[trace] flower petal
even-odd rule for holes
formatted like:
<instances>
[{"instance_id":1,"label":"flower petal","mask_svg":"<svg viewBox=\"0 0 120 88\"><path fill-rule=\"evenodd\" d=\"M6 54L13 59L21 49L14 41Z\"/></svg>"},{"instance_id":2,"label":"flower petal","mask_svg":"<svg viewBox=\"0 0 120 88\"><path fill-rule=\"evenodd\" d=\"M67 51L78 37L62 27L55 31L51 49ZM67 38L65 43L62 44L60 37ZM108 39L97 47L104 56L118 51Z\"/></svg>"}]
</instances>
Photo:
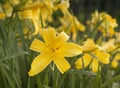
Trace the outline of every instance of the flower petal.
<instances>
[{"instance_id":1,"label":"flower petal","mask_svg":"<svg viewBox=\"0 0 120 88\"><path fill-rule=\"evenodd\" d=\"M106 53L107 52L98 51L96 54L96 55L99 59L100 62L104 64L108 64L109 62L110 54Z\"/></svg>"},{"instance_id":2,"label":"flower petal","mask_svg":"<svg viewBox=\"0 0 120 88\"><path fill-rule=\"evenodd\" d=\"M56 38L55 45L55 47L58 47L65 43L69 38L69 37L65 32L61 32Z\"/></svg>"},{"instance_id":3,"label":"flower petal","mask_svg":"<svg viewBox=\"0 0 120 88\"><path fill-rule=\"evenodd\" d=\"M41 25L40 25L38 20L36 19L32 19L34 26L35 30L33 34L34 35L38 34L41 29Z\"/></svg>"},{"instance_id":4,"label":"flower petal","mask_svg":"<svg viewBox=\"0 0 120 88\"><path fill-rule=\"evenodd\" d=\"M93 59L92 64L92 70L93 72L97 72L98 70L98 63L97 59Z\"/></svg>"},{"instance_id":5,"label":"flower petal","mask_svg":"<svg viewBox=\"0 0 120 88\"><path fill-rule=\"evenodd\" d=\"M114 58L114 60L119 61L120 59L120 53L117 53Z\"/></svg>"},{"instance_id":6,"label":"flower petal","mask_svg":"<svg viewBox=\"0 0 120 88\"><path fill-rule=\"evenodd\" d=\"M92 39L87 39L84 43L84 45L82 47L83 52L90 52L96 49L97 49L97 47Z\"/></svg>"},{"instance_id":7,"label":"flower petal","mask_svg":"<svg viewBox=\"0 0 120 88\"><path fill-rule=\"evenodd\" d=\"M113 68L117 68L118 64L118 62L116 61L112 61L111 64Z\"/></svg>"},{"instance_id":8,"label":"flower petal","mask_svg":"<svg viewBox=\"0 0 120 88\"><path fill-rule=\"evenodd\" d=\"M85 54L83 57L83 61L82 61L82 57L78 59L75 63L77 69L81 69L83 66L84 63L84 66L85 67L87 67L90 63L92 59L92 58L89 54ZM84 62L83 64L82 62L84 61Z\"/></svg>"},{"instance_id":9,"label":"flower petal","mask_svg":"<svg viewBox=\"0 0 120 88\"><path fill-rule=\"evenodd\" d=\"M30 45L30 49L38 52L45 52L47 48L44 43L44 42L41 41L37 39L34 39L32 42L31 47Z\"/></svg>"},{"instance_id":10,"label":"flower petal","mask_svg":"<svg viewBox=\"0 0 120 88\"><path fill-rule=\"evenodd\" d=\"M28 76L33 76L39 73L45 69L48 65L49 63L50 65L50 62L54 59L49 58L51 57L46 55L46 54L42 54L38 56L33 60L33 61L31 65L31 68L28 74L30 75Z\"/></svg>"},{"instance_id":11,"label":"flower petal","mask_svg":"<svg viewBox=\"0 0 120 88\"><path fill-rule=\"evenodd\" d=\"M54 28L47 28L49 29L44 29L40 30L40 33L44 40L47 44L53 44L54 40L55 42L56 36L56 32Z\"/></svg>"},{"instance_id":12,"label":"flower petal","mask_svg":"<svg viewBox=\"0 0 120 88\"><path fill-rule=\"evenodd\" d=\"M64 57L57 57L59 58L55 58L54 61L54 62L61 73L64 73L65 72L71 67L67 60L66 61Z\"/></svg>"},{"instance_id":13,"label":"flower petal","mask_svg":"<svg viewBox=\"0 0 120 88\"><path fill-rule=\"evenodd\" d=\"M59 48L58 53L61 57L62 54L62 56L67 57L72 57L78 55L82 53L82 50L80 46L74 43L65 43L64 45Z\"/></svg>"}]
</instances>

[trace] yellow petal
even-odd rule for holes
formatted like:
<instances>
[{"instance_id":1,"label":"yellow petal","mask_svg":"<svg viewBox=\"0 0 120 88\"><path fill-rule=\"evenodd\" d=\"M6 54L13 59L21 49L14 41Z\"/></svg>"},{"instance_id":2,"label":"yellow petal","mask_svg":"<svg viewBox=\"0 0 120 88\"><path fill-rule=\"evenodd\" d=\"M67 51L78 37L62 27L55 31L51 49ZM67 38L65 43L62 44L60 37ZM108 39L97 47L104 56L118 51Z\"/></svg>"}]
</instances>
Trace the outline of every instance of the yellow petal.
<instances>
[{"instance_id":1,"label":"yellow petal","mask_svg":"<svg viewBox=\"0 0 120 88\"><path fill-rule=\"evenodd\" d=\"M96 54L96 55L99 59L100 62L106 64L110 63L109 62L110 54L106 53L107 52L98 51Z\"/></svg>"},{"instance_id":2,"label":"yellow petal","mask_svg":"<svg viewBox=\"0 0 120 88\"><path fill-rule=\"evenodd\" d=\"M42 52L41 53L46 51L47 48L43 42L37 39L34 39L32 42L31 47L30 45L30 49L38 52Z\"/></svg>"},{"instance_id":3,"label":"yellow petal","mask_svg":"<svg viewBox=\"0 0 120 88\"><path fill-rule=\"evenodd\" d=\"M75 63L77 69L81 69L83 67L83 64L84 64L84 67L87 67L90 63L92 59L92 57L89 54L86 54L83 56L83 61L82 61L82 58L80 58ZM84 63L83 63L84 62Z\"/></svg>"},{"instance_id":4,"label":"yellow petal","mask_svg":"<svg viewBox=\"0 0 120 88\"><path fill-rule=\"evenodd\" d=\"M28 19L26 18L31 19L33 18L32 11L33 10L23 10L25 11L18 12L20 18L23 19Z\"/></svg>"},{"instance_id":5,"label":"yellow petal","mask_svg":"<svg viewBox=\"0 0 120 88\"><path fill-rule=\"evenodd\" d=\"M118 61L119 59L120 61L120 53L117 53L114 58L114 60Z\"/></svg>"},{"instance_id":6,"label":"yellow petal","mask_svg":"<svg viewBox=\"0 0 120 88\"><path fill-rule=\"evenodd\" d=\"M64 32L62 32L58 35L56 40L62 42L66 42L69 38L69 36Z\"/></svg>"},{"instance_id":7,"label":"yellow petal","mask_svg":"<svg viewBox=\"0 0 120 88\"><path fill-rule=\"evenodd\" d=\"M98 63L97 59L93 59L92 64L92 70L93 72L97 72L98 70Z\"/></svg>"},{"instance_id":8,"label":"yellow petal","mask_svg":"<svg viewBox=\"0 0 120 88\"><path fill-rule=\"evenodd\" d=\"M58 47L65 43L69 38L69 37L65 32L61 32L56 38L55 44L54 47Z\"/></svg>"},{"instance_id":9,"label":"yellow petal","mask_svg":"<svg viewBox=\"0 0 120 88\"><path fill-rule=\"evenodd\" d=\"M40 30L40 34L41 34L44 40L47 44L53 44L54 40L55 42L56 36L56 32L54 28L47 28L49 29L44 29Z\"/></svg>"},{"instance_id":10,"label":"yellow petal","mask_svg":"<svg viewBox=\"0 0 120 88\"><path fill-rule=\"evenodd\" d=\"M82 61L83 63L82 58L79 58L75 63L76 70L77 69L82 69L83 68L83 64Z\"/></svg>"},{"instance_id":11,"label":"yellow petal","mask_svg":"<svg viewBox=\"0 0 120 88\"><path fill-rule=\"evenodd\" d=\"M78 55L82 53L82 50L80 46L74 43L66 43L61 47L59 48L58 52L60 56L63 55L61 56L68 57L72 57Z\"/></svg>"},{"instance_id":12,"label":"yellow petal","mask_svg":"<svg viewBox=\"0 0 120 88\"><path fill-rule=\"evenodd\" d=\"M109 36L112 37L115 33L114 29L113 28L109 28Z\"/></svg>"},{"instance_id":13,"label":"yellow petal","mask_svg":"<svg viewBox=\"0 0 120 88\"><path fill-rule=\"evenodd\" d=\"M112 61L111 64L113 68L117 68L118 64L118 62L114 61Z\"/></svg>"},{"instance_id":14,"label":"yellow petal","mask_svg":"<svg viewBox=\"0 0 120 88\"><path fill-rule=\"evenodd\" d=\"M84 43L84 45L82 47L83 52L90 52L96 49L97 49L97 47L92 39L87 39Z\"/></svg>"},{"instance_id":15,"label":"yellow petal","mask_svg":"<svg viewBox=\"0 0 120 88\"><path fill-rule=\"evenodd\" d=\"M56 59L55 57L54 62L61 73L63 73L67 71L69 69L70 69L71 66L70 65L67 60L64 59L66 58L60 57L57 58Z\"/></svg>"},{"instance_id":16,"label":"yellow petal","mask_svg":"<svg viewBox=\"0 0 120 88\"><path fill-rule=\"evenodd\" d=\"M0 19L4 19L6 15L7 14L1 13L0 14Z\"/></svg>"},{"instance_id":17,"label":"yellow petal","mask_svg":"<svg viewBox=\"0 0 120 88\"><path fill-rule=\"evenodd\" d=\"M33 76L39 73L45 69L50 63L52 60L49 55L48 57L46 54L42 54L38 56L37 56L33 61L31 65L31 68L29 72L28 71L29 76Z\"/></svg>"},{"instance_id":18,"label":"yellow petal","mask_svg":"<svg viewBox=\"0 0 120 88\"><path fill-rule=\"evenodd\" d=\"M111 39L103 45L100 49L104 51L110 52L114 50L116 47L114 44L115 43L115 39Z\"/></svg>"},{"instance_id":19,"label":"yellow petal","mask_svg":"<svg viewBox=\"0 0 120 88\"><path fill-rule=\"evenodd\" d=\"M35 31L33 34L34 35L38 34L42 27L41 26L39 23L39 21L35 19L32 19L34 25Z\"/></svg>"}]
</instances>

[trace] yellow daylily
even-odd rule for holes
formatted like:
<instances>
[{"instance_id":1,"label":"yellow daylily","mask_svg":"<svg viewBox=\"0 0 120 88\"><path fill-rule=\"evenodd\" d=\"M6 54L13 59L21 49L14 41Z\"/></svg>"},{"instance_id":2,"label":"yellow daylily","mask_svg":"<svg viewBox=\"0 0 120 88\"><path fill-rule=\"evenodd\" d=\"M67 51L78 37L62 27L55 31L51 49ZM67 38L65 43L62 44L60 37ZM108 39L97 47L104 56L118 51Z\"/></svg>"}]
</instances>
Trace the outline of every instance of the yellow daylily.
<instances>
[{"instance_id":1,"label":"yellow daylily","mask_svg":"<svg viewBox=\"0 0 120 88\"><path fill-rule=\"evenodd\" d=\"M54 28L50 28L48 29L44 29L40 31L42 37L45 42L43 42L37 39L34 39L30 47L30 49L41 53L41 54L36 57L35 58L32 63L31 66L31 68L28 74L30 75L28 76L33 76L41 72L42 71L53 61L54 63L57 67L61 73L63 73L69 69L71 67L67 60L66 61L64 57L72 57L82 53L81 47L78 45L74 43L68 42L67 41L69 38L69 36L63 32L62 32L56 36L56 32Z\"/></svg>"},{"instance_id":2,"label":"yellow daylily","mask_svg":"<svg viewBox=\"0 0 120 88\"><path fill-rule=\"evenodd\" d=\"M42 26L46 26L46 21L53 19L51 17L52 13L52 9L53 7L51 1L47 0L44 1L36 2L35 2L23 7L22 9L21 7L21 11L19 13L20 18L29 19L31 19L34 25L35 29L34 35L38 34L42 27ZM40 20L41 19L43 20Z\"/></svg>"},{"instance_id":3,"label":"yellow daylily","mask_svg":"<svg viewBox=\"0 0 120 88\"><path fill-rule=\"evenodd\" d=\"M40 10L37 6L35 10L35 7L31 8L33 7L28 7L30 8L29 10L27 6L26 8L23 8L28 10L24 10L17 13L19 13L19 17L22 19L31 19L34 25L35 29L34 35L36 35L39 31L41 27L39 20L40 18L39 19L40 14ZM39 6L38 3L34 3L38 6ZM33 3L33 5L34 5L34 4Z\"/></svg>"},{"instance_id":4,"label":"yellow daylily","mask_svg":"<svg viewBox=\"0 0 120 88\"><path fill-rule=\"evenodd\" d=\"M0 19L4 19L6 15L7 14L1 13L0 14Z\"/></svg>"},{"instance_id":5,"label":"yellow daylily","mask_svg":"<svg viewBox=\"0 0 120 88\"><path fill-rule=\"evenodd\" d=\"M115 38L116 36L115 42L118 44L120 44L120 32L115 32Z\"/></svg>"},{"instance_id":6,"label":"yellow daylily","mask_svg":"<svg viewBox=\"0 0 120 88\"><path fill-rule=\"evenodd\" d=\"M10 3L6 2L3 6L2 8L0 5L0 19L5 19L6 17L10 17L12 15L13 9ZM2 9L3 7L4 9L5 10Z\"/></svg>"},{"instance_id":7,"label":"yellow daylily","mask_svg":"<svg viewBox=\"0 0 120 88\"><path fill-rule=\"evenodd\" d=\"M68 8L70 7L69 0L65 0L67 1L62 1L58 4L54 5L54 10L56 10L60 9L64 15L68 13L69 13Z\"/></svg>"},{"instance_id":8,"label":"yellow daylily","mask_svg":"<svg viewBox=\"0 0 120 88\"><path fill-rule=\"evenodd\" d=\"M13 5L18 5L20 2L20 0L10 0L10 3Z\"/></svg>"},{"instance_id":9,"label":"yellow daylily","mask_svg":"<svg viewBox=\"0 0 120 88\"><path fill-rule=\"evenodd\" d=\"M77 35L77 30L82 31L82 32L85 31L85 26L79 22L77 18L70 13L69 12L67 13L66 14L64 17L60 18L60 21L62 25L57 29L63 29L68 30L69 33L72 33L72 39L75 40Z\"/></svg>"},{"instance_id":10,"label":"yellow daylily","mask_svg":"<svg viewBox=\"0 0 120 88\"><path fill-rule=\"evenodd\" d=\"M88 23L91 27L93 30L95 28L97 24L101 21L104 21L98 26L98 30L103 33L103 37L104 36L112 37L115 33L114 28L116 28L118 25L115 18L113 18L108 14L105 12L99 13L98 11L94 11L96 12L92 14L92 18L90 22L89 20Z\"/></svg>"},{"instance_id":11,"label":"yellow daylily","mask_svg":"<svg viewBox=\"0 0 120 88\"><path fill-rule=\"evenodd\" d=\"M117 50L120 46L119 42L118 44L115 44L115 39L109 39L111 40L107 40L109 41L104 43L103 44L100 48L99 46L99 49L107 52L110 53L115 50Z\"/></svg>"},{"instance_id":12,"label":"yellow daylily","mask_svg":"<svg viewBox=\"0 0 120 88\"><path fill-rule=\"evenodd\" d=\"M111 65L113 68L117 68L118 64L118 61L120 61L120 53L117 53L113 59L111 63Z\"/></svg>"},{"instance_id":13,"label":"yellow daylily","mask_svg":"<svg viewBox=\"0 0 120 88\"><path fill-rule=\"evenodd\" d=\"M107 52L111 52L117 48L117 46L115 44L115 39L110 39L108 42L104 43L102 47L99 47L99 49Z\"/></svg>"},{"instance_id":14,"label":"yellow daylily","mask_svg":"<svg viewBox=\"0 0 120 88\"><path fill-rule=\"evenodd\" d=\"M108 64L109 63L109 59L110 55L108 53L98 50L96 50L93 52L90 53L96 56L94 57L89 54L84 54L84 56L79 58L75 63L76 68L78 69L82 69L84 67L82 66L87 67L91 62L91 67L93 72L97 72L98 70L99 62L104 64Z\"/></svg>"},{"instance_id":15,"label":"yellow daylily","mask_svg":"<svg viewBox=\"0 0 120 88\"><path fill-rule=\"evenodd\" d=\"M3 7L5 11L6 16L9 17L12 15L13 9L13 8L9 2L6 2L3 6Z\"/></svg>"},{"instance_id":16,"label":"yellow daylily","mask_svg":"<svg viewBox=\"0 0 120 88\"><path fill-rule=\"evenodd\" d=\"M96 48L97 50L97 48L96 44L95 44L93 39L87 39L84 43L84 44L85 45L81 46L82 50L84 53L94 51Z\"/></svg>"},{"instance_id":17,"label":"yellow daylily","mask_svg":"<svg viewBox=\"0 0 120 88\"><path fill-rule=\"evenodd\" d=\"M75 63L76 68L78 69L82 69L83 67L87 67L91 62L91 67L93 72L97 72L98 70L99 62L103 63L104 64L108 64L109 63L109 59L110 55L107 53L101 50L100 50L99 46L95 44L93 39L87 39L84 43L83 47L82 45L81 47L84 54L83 55L83 56L78 59Z\"/></svg>"}]
</instances>

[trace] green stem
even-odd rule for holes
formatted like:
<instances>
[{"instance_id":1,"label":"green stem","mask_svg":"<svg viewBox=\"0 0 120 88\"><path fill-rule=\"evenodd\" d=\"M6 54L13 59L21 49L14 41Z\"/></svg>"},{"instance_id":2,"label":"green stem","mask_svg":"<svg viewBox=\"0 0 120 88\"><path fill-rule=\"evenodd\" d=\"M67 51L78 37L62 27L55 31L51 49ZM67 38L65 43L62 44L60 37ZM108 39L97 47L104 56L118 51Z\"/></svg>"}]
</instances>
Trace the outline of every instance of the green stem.
<instances>
[{"instance_id":1,"label":"green stem","mask_svg":"<svg viewBox=\"0 0 120 88\"><path fill-rule=\"evenodd\" d=\"M117 76L107 81L103 84L102 85L100 88L103 88L108 86L114 82L115 81L119 81L120 79L120 75Z\"/></svg>"}]
</instances>

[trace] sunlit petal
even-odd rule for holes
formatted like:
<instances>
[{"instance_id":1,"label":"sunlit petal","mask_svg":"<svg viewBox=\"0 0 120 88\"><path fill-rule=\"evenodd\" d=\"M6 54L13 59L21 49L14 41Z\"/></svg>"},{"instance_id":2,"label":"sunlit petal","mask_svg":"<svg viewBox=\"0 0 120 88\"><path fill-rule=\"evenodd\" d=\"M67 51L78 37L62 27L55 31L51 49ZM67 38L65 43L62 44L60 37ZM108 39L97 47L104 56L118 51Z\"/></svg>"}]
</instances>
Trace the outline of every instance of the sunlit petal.
<instances>
[{"instance_id":1,"label":"sunlit petal","mask_svg":"<svg viewBox=\"0 0 120 88\"><path fill-rule=\"evenodd\" d=\"M6 15L7 14L1 13L0 14L0 19L4 19Z\"/></svg>"},{"instance_id":2,"label":"sunlit petal","mask_svg":"<svg viewBox=\"0 0 120 88\"><path fill-rule=\"evenodd\" d=\"M48 57L46 54L42 54L38 56L33 60L33 61L31 65L31 68L28 74L30 75L28 76L33 76L39 73L45 69L48 65L48 63L49 65L52 60L49 55Z\"/></svg>"},{"instance_id":3,"label":"sunlit petal","mask_svg":"<svg viewBox=\"0 0 120 88\"><path fill-rule=\"evenodd\" d=\"M106 64L110 63L109 62L110 54L106 53L107 52L98 51L96 55L98 57L100 62Z\"/></svg>"},{"instance_id":4,"label":"sunlit petal","mask_svg":"<svg viewBox=\"0 0 120 88\"><path fill-rule=\"evenodd\" d=\"M90 52L96 49L97 49L97 47L92 39L87 39L84 43L84 45L82 47L83 52Z\"/></svg>"},{"instance_id":5,"label":"sunlit petal","mask_svg":"<svg viewBox=\"0 0 120 88\"><path fill-rule=\"evenodd\" d=\"M69 38L69 37L65 32L61 32L56 38L55 45L55 47L58 47L66 42Z\"/></svg>"},{"instance_id":6,"label":"sunlit petal","mask_svg":"<svg viewBox=\"0 0 120 88\"><path fill-rule=\"evenodd\" d=\"M58 51L59 55L65 56L66 57L70 57L78 55L82 53L82 50L80 46L74 43L66 43L61 47L60 47Z\"/></svg>"},{"instance_id":7,"label":"sunlit petal","mask_svg":"<svg viewBox=\"0 0 120 88\"><path fill-rule=\"evenodd\" d=\"M118 64L118 62L116 61L112 61L111 64L113 68L117 68Z\"/></svg>"},{"instance_id":8,"label":"sunlit petal","mask_svg":"<svg viewBox=\"0 0 120 88\"><path fill-rule=\"evenodd\" d=\"M46 51L46 47L44 43L41 41L37 39L34 39L30 47L30 49L38 52L45 52Z\"/></svg>"},{"instance_id":9,"label":"sunlit petal","mask_svg":"<svg viewBox=\"0 0 120 88\"><path fill-rule=\"evenodd\" d=\"M75 63L76 70L77 69L82 69L83 68L83 64L82 61L83 63L82 58L79 58Z\"/></svg>"},{"instance_id":10,"label":"sunlit petal","mask_svg":"<svg viewBox=\"0 0 120 88\"><path fill-rule=\"evenodd\" d=\"M55 57L54 62L61 73L63 73L67 71L69 69L70 69L71 66L70 65L67 61L67 60L64 59L66 58L60 57L57 58L56 59Z\"/></svg>"},{"instance_id":11,"label":"sunlit petal","mask_svg":"<svg viewBox=\"0 0 120 88\"><path fill-rule=\"evenodd\" d=\"M117 53L114 58L114 60L118 61L119 59L120 61L120 53Z\"/></svg>"},{"instance_id":12,"label":"sunlit petal","mask_svg":"<svg viewBox=\"0 0 120 88\"><path fill-rule=\"evenodd\" d=\"M95 72L99 71L98 70L98 63L97 59L93 59L91 67L92 67L92 71Z\"/></svg>"},{"instance_id":13,"label":"sunlit petal","mask_svg":"<svg viewBox=\"0 0 120 88\"><path fill-rule=\"evenodd\" d=\"M83 68L83 64L84 64L84 67L87 67L90 63L92 59L92 58L89 54L85 54L83 57L82 59L82 57L78 59L75 63L77 69L79 69ZM83 62L84 62L85 63L83 63Z\"/></svg>"},{"instance_id":14,"label":"sunlit petal","mask_svg":"<svg viewBox=\"0 0 120 88\"><path fill-rule=\"evenodd\" d=\"M48 44L53 44L54 40L55 42L56 36L56 32L54 28L47 28L49 29L44 29L40 30L40 34L42 35L44 41Z\"/></svg>"}]
</instances>

